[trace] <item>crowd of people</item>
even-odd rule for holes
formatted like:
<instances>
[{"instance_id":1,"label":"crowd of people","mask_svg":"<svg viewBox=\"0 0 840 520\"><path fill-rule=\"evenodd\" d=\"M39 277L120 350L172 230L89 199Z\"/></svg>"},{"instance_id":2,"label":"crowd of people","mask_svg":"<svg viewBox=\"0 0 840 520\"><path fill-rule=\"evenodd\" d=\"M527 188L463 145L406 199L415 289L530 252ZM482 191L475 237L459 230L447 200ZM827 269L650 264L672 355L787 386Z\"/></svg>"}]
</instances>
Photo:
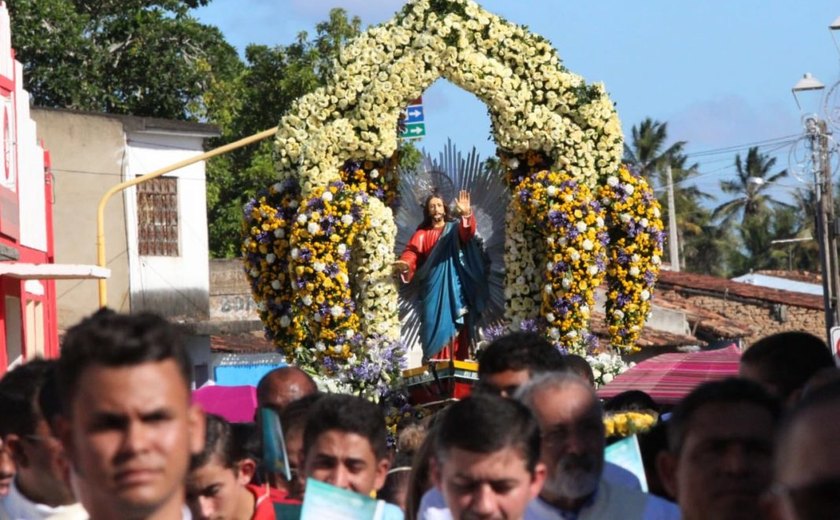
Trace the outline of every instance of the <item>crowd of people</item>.
<instances>
[{"instance_id":1,"label":"crowd of people","mask_svg":"<svg viewBox=\"0 0 840 520\"><path fill-rule=\"evenodd\" d=\"M742 357L740 377L701 384L671 410L659 410L659 423L641 439L648 492L643 491L637 474L605 461L604 409L655 408L657 404L644 396L625 396L603 404L596 394L588 364L562 353L536 334L518 332L499 338L479 353L479 381L471 396L444 407L401 431L396 446L388 446L384 413L375 403L350 395L322 393L309 375L294 367L277 368L262 378L257 389L258 406L275 414L283 430L273 430L260 412L252 424L234 424L204 412L191 402L189 362L178 327L153 314L123 315L104 309L66 331L59 360L32 360L11 370L0 381L0 519L300 519L307 488L321 482L381 501L378 519L752 519L803 520L840 518L840 447L840 374L824 342L808 333L790 332L771 335L753 344ZM265 459L261 439L270 431L282 436L288 468Z\"/></svg>"}]
</instances>

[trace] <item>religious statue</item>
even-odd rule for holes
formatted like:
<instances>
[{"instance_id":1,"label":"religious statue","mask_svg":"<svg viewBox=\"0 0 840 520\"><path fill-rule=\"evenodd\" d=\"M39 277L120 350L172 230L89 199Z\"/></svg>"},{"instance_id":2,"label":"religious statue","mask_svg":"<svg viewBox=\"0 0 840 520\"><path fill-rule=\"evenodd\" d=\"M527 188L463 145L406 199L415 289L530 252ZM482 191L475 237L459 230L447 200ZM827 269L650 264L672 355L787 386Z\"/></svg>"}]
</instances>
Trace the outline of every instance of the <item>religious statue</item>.
<instances>
[{"instance_id":1,"label":"religious statue","mask_svg":"<svg viewBox=\"0 0 840 520\"><path fill-rule=\"evenodd\" d=\"M476 235L476 220L473 214L468 191L461 191L456 201L457 222L450 218L448 206L440 195L435 193L428 197L423 204L424 219L415 232L394 267L405 284L416 278L420 286L420 337L424 359L466 359L470 356L469 348L479 316L486 306L488 298L488 283L487 268Z\"/></svg>"}]
</instances>

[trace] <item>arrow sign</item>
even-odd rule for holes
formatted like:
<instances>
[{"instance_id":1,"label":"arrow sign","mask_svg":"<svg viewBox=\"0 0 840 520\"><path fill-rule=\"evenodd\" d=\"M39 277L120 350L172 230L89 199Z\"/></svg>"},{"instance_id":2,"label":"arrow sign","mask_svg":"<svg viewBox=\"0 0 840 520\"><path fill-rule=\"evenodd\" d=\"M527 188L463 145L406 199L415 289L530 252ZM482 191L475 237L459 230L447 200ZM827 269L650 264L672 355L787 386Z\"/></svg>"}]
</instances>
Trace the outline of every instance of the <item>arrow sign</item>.
<instances>
[{"instance_id":1,"label":"arrow sign","mask_svg":"<svg viewBox=\"0 0 840 520\"><path fill-rule=\"evenodd\" d=\"M416 105L414 106L409 106L406 110L406 116L405 123L407 124L423 122L424 118L423 105Z\"/></svg>"},{"instance_id":2,"label":"arrow sign","mask_svg":"<svg viewBox=\"0 0 840 520\"><path fill-rule=\"evenodd\" d=\"M406 124L405 128L399 137L403 139L413 139L420 138L426 135L425 123L413 123L411 124Z\"/></svg>"}]
</instances>

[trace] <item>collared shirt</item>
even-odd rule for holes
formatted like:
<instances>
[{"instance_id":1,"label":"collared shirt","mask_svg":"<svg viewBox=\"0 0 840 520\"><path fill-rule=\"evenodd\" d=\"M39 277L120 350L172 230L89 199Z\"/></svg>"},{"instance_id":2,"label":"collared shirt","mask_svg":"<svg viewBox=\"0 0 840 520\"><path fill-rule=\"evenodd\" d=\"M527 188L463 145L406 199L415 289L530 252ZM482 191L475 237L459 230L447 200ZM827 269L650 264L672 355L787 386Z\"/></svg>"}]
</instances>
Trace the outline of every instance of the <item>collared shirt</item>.
<instances>
[{"instance_id":1,"label":"collared shirt","mask_svg":"<svg viewBox=\"0 0 840 520\"><path fill-rule=\"evenodd\" d=\"M602 479L592 500L588 501L581 509L575 512L565 511L559 509L538 498L530 502L524 518L531 520L630 520L679 520L680 512L676 504L638 490L615 485Z\"/></svg>"},{"instance_id":2,"label":"collared shirt","mask_svg":"<svg viewBox=\"0 0 840 520\"><path fill-rule=\"evenodd\" d=\"M22 494L17 486L15 478L11 484L9 493L0 503L2 510L0 518L14 520L87 520L88 516L83 506L79 503L53 507L31 501Z\"/></svg>"}]
</instances>

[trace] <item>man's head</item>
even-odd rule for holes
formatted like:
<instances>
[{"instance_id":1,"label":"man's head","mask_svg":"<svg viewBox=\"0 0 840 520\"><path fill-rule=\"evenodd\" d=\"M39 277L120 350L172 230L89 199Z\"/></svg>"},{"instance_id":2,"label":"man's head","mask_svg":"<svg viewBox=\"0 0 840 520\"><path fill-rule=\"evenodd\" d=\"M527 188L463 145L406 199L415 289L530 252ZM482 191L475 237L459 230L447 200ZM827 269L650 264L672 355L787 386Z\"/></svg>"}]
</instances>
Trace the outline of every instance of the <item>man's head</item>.
<instances>
[{"instance_id":1,"label":"man's head","mask_svg":"<svg viewBox=\"0 0 840 520\"><path fill-rule=\"evenodd\" d=\"M479 382L482 387L497 392L506 397L511 396L517 388L526 382L534 375L542 372L563 370L566 366L563 355L543 337L534 333L521 331L508 334L492 341L479 356Z\"/></svg>"},{"instance_id":2,"label":"man's head","mask_svg":"<svg viewBox=\"0 0 840 520\"><path fill-rule=\"evenodd\" d=\"M780 412L779 404L757 384L741 379L729 379L704 384L693 391L677 406L668 422L668 451L660 454L657 463L664 485L670 494L676 498L686 520L715 518L724 520L758 518L759 498L770 483L773 438Z\"/></svg>"},{"instance_id":3,"label":"man's head","mask_svg":"<svg viewBox=\"0 0 840 520\"><path fill-rule=\"evenodd\" d=\"M303 397L318 392L317 385L311 377L299 368L291 366L285 366L271 371L261 378L257 387L258 406L272 408L279 414L292 402Z\"/></svg>"},{"instance_id":4,"label":"man's head","mask_svg":"<svg viewBox=\"0 0 840 520\"><path fill-rule=\"evenodd\" d=\"M39 394L56 362L37 359L13 369L0 380L0 423L0 434L17 467L16 483L22 494L33 501L51 506L65 505L75 502L69 484L69 466L60 443L53 435L39 405Z\"/></svg>"},{"instance_id":5,"label":"man's head","mask_svg":"<svg viewBox=\"0 0 840 520\"><path fill-rule=\"evenodd\" d=\"M359 397L341 394L329 394L318 400L308 413L303 439L305 473L308 477L365 495L382 487L389 467L384 415L376 405Z\"/></svg>"},{"instance_id":6,"label":"man's head","mask_svg":"<svg viewBox=\"0 0 840 520\"><path fill-rule=\"evenodd\" d=\"M290 403L283 411L280 417L289 464L290 471L292 475L292 482L277 482L278 486L287 489L291 497L298 497L302 492L304 485L303 471L304 459L303 437L308 415L315 403L325 395L321 393L313 393Z\"/></svg>"},{"instance_id":7,"label":"man's head","mask_svg":"<svg viewBox=\"0 0 840 520\"><path fill-rule=\"evenodd\" d=\"M442 492L454 519L463 520L475 518L516 520L522 517L529 501L539 493L545 478L545 465L539 461L540 445L539 427L529 410L516 401L488 395L476 395L450 405L436 431L436 449L433 479Z\"/></svg>"},{"instance_id":8,"label":"man's head","mask_svg":"<svg viewBox=\"0 0 840 520\"><path fill-rule=\"evenodd\" d=\"M191 454L200 451L204 443L204 421L201 411L190 403L190 366L180 335L173 325L153 314L121 315L107 310L97 312L70 329L66 334L59 363L58 379L64 417L58 422L62 441L77 474L84 505L93 518L102 517L140 518L180 510L183 504L184 479L187 473Z\"/></svg>"},{"instance_id":9,"label":"man's head","mask_svg":"<svg viewBox=\"0 0 840 520\"><path fill-rule=\"evenodd\" d=\"M595 387L595 380L593 371L591 366L584 357L574 354L569 354L563 357L567 368L566 369L576 374L588 382L591 386Z\"/></svg>"},{"instance_id":10,"label":"man's head","mask_svg":"<svg viewBox=\"0 0 840 520\"><path fill-rule=\"evenodd\" d=\"M823 340L806 332L791 331L779 333L764 337L748 348L741 358L740 365L740 376L758 383L770 393L780 399L783 404L790 405L797 400L802 389L808 380L821 369L835 366L831 353Z\"/></svg>"},{"instance_id":11,"label":"man's head","mask_svg":"<svg viewBox=\"0 0 840 520\"><path fill-rule=\"evenodd\" d=\"M786 418L780 429L776 446L773 493L766 498L765 505L766 518L781 520L803 520L840 518L840 496L837 492L840 481L840 448L837 443L840 427L840 382L834 382L816 390L801 401Z\"/></svg>"},{"instance_id":12,"label":"man's head","mask_svg":"<svg viewBox=\"0 0 840 520\"><path fill-rule=\"evenodd\" d=\"M542 433L541 460L546 464L548 474L540 496L567 509L577 508L595 492L602 473L604 460L605 432L600 403L593 389L588 382L571 373L549 372L537 376L521 387L515 396L532 411L536 417Z\"/></svg>"},{"instance_id":13,"label":"man's head","mask_svg":"<svg viewBox=\"0 0 840 520\"><path fill-rule=\"evenodd\" d=\"M206 422L206 435L204 449L192 457L187 482L187 501L194 518L201 520L221 520L249 517L253 508L254 498L246 487L253 475L253 467L245 468L241 467L241 461L238 456L231 425L222 418L214 415L208 415Z\"/></svg>"}]
</instances>

